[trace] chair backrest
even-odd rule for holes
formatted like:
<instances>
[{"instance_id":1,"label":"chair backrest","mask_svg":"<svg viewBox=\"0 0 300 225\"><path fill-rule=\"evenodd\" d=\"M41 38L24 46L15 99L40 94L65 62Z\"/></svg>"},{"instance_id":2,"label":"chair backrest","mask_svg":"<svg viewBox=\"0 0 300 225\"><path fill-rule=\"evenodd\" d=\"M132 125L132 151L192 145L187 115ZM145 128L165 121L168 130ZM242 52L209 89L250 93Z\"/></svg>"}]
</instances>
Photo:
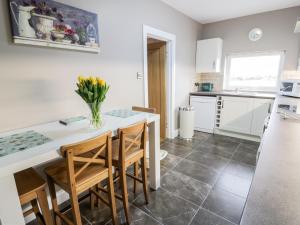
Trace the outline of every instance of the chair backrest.
<instances>
[{"instance_id":1,"label":"chair backrest","mask_svg":"<svg viewBox=\"0 0 300 225\"><path fill-rule=\"evenodd\" d=\"M112 132L110 131L105 133L98 137L77 143L69 145L63 146L61 148L61 153L64 158L66 158L68 169L69 177L71 184L76 182L76 178L89 167L96 164L101 165L110 169L112 168L112 139L111 141ZM99 157L102 152L105 152L105 159L102 159Z\"/></svg>"},{"instance_id":2,"label":"chair backrest","mask_svg":"<svg viewBox=\"0 0 300 225\"><path fill-rule=\"evenodd\" d=\"M141 149L145 151L146 151L147 133L147 124L146 120L141 122L137 123L127 127L119 129L118 132L120 140L119 151L119 156L120 162L124 161L127 152L132 149Z\"/></svg>"},{"instance_id":3,"label":"chair backrest","mask_svg":"<svg viewBox=\"0 0 300 225\"><path fill-rule=\"evenodd\" d=\"M151 113L156 113L156 109L154 108L147 108L135 106L133 106L132 109L133 111L137 111Z\"/></svg>"}]
</instances>

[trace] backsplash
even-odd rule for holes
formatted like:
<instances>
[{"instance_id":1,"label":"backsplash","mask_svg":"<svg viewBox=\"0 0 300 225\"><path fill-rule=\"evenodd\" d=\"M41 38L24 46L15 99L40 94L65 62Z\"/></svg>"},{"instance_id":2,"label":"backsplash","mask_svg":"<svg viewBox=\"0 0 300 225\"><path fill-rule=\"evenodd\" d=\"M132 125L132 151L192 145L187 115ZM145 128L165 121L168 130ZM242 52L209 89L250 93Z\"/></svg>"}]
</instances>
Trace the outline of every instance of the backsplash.
<instances>
[{"instance_id":1,"label":"backsplash","mask_svg":"<svg viewBox=\"0 0 300 225\"><path fill-rule=\"evenodd\" d=\"M223 89L223 75L219 73L202 73L204 74L200 74L195 78L195 82L204 83L208 82L214 84L214 88L213 91L222 91ZM281 80L286 79L300 79L300 71L296 71L283 71L282 75ZM195 91L197 91L197 88L195 88Z\"/></svg>"},{"instance_id":2,"label":"backsplash","mask_svg":"<svg viewBox=\"0 0 300 225\"><path fill-rule=\"evenodd\" d=\"M282 77L282 79L300 79L300 71L296 71L296 70L294 71L284 71Z\"/></svg>"},{"instance_id":3,"label":"backsplash","mask_svg":"<svg viewBox=\"0 0 300 225\"><path fill-rule=\"evenodd\" d=\"M222 75L219 73L212 73L206 74L208 73L203 73L198 76L198 80L195 82L204 83L209 82L214 84L214 88L213 91L221 91L223 88L223 75Z\"/></svg>"}]
</instances>

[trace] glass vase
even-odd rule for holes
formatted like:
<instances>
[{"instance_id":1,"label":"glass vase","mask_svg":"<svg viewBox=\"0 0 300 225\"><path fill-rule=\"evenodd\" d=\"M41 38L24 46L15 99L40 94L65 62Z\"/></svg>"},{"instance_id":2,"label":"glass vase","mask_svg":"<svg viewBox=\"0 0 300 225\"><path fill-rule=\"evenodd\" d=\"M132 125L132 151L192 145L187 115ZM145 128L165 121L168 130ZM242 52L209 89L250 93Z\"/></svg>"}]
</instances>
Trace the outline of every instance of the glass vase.
<instances>
[{"instance_id":1,"label":"glass vase","mask_svg":"<svg viewBox=\"0 0 300 225\"><path fill-rule=\"evenodd\" d=\"M90 111L90 118L89 116L90 122L90 127L93 129L97 129L101 128L103 120L102 122L101 105L102 104L96 103L90 103L88 104Z\"/></svg>"}]
</instances>

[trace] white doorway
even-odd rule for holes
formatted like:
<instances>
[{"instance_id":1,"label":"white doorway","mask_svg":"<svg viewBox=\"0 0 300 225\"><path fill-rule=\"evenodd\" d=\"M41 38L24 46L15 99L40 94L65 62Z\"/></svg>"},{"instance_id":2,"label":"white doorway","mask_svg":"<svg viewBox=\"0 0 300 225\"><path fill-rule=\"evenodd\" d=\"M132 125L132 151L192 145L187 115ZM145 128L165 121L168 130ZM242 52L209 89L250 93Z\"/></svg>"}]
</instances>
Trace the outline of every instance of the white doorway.
<instances>
[{"instance_id":1,"label":"white doorway","mask_svg":"<svg viewBox=\"0 0 300 225\"><path fill-rule=\"evenodd\" d=\"M175 126L175 66L176 42L176 36L172 34L156 29L146 25L143 25L143 40L144 62L144 106L149 107L148 82L148 38L153 38L162 41L166 42L166 115L167 119L166 128L166 138L174 138L177 136Z\"/></svg>"}]
</instances>

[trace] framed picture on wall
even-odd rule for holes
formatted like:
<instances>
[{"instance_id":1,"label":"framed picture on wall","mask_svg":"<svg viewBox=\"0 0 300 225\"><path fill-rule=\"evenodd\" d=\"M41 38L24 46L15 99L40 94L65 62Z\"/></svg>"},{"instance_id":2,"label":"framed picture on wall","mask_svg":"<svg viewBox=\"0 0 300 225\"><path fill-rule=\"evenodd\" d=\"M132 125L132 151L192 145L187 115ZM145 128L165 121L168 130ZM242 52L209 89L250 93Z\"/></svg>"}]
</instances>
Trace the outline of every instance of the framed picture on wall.
<instances>
[{"instance_id":1,"label":"framed picture on wall","mask_svg":"<svg viewBox=\"0 0 300 225\"><path fill-rule=\"evenodd\" d=\"M51 0L8 0L11 18L13 42L19 44L31 45L83 51L98 53L100 50L100 42L98 26L98 18L97 14L81 9Z\"/></svg>"}]
</instances>

